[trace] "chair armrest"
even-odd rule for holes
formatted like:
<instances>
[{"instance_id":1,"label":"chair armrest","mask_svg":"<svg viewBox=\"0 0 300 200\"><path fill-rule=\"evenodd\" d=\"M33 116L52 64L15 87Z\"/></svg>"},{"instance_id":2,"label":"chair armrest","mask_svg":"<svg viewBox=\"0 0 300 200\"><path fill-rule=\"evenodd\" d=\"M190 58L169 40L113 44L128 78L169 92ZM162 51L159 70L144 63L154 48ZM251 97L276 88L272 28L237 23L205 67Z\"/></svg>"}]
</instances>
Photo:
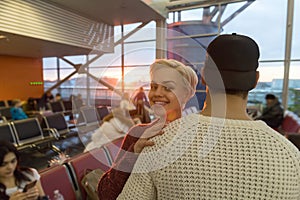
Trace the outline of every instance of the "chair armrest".
<instances>
[{"instance_id":1,"label":"chair armrest","mask_svg":"<svg viewBox=\"0 0 300 200\"><path fill-rule=\"evenodd\" d=\"M58 140L60 137L60 135L58 131L56 130L58 129L52 128L43 128L43 132L46 133L48 133L48 135L52 135L54 138Z\"/></svg>"}]
</instances>

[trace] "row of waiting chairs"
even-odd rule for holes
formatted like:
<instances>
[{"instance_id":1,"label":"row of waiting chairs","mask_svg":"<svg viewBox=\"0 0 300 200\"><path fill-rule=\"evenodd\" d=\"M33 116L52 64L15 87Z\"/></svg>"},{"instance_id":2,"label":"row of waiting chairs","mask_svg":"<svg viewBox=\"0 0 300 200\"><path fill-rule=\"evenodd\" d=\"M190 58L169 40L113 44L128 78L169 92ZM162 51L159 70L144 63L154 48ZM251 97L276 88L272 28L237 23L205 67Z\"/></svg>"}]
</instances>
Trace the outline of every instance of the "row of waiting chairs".
<instances>
[{"instance_id":1,"label":"row of waiting chairs","mask_svg":"<svg viewBox=\"0 0 300 200\"><path fill-rule=\"evenodd\" d=\"M76 136L77 132L74 128L70 128L66 120L64 115L61 113L54 113L50 115L43 116L42 123L36 118L30 118L21 120L9 121L0 124L0 134L1 138L10 142L14 144L18 149L22 149L39 145L45 143L49 143L56 140L63 139L69 137ZM51 147L56 151L60 151L55 146L51 144Z\"/></svg>"},{"instance_id":2,"label":"row of waiting chairs","mask_svg":"<svg viewBox=\"0 0 300 200\"><path fill-rule=\"evenodd\" d=\"M102 107L96 107L84 106L86 107L81 107L80 110L79 116L77 120L78 122L76 123L80 124L82 123L91 124L96 123L103 120L103 118L109 114L110 112L109 108L104 106Z\"/></svg>"},{"instance_id":3,"label":"row of waiting chairs","mask_svg":"<svg viewBox=\"0 0 300 200\"><path fill-rule=\"evenodd\" d=\"M47 107L51 112L56 113L62 113L65 115L70 115L72 114L72 110L76 107L72 108L72 102L70 101L57 101L55 102L51 102L47 104ZM0 112L1 116L4 116L6 120L11 121L12 117L10 110L11 109L11 105L9 106L5 106L1 107L0 105Z\"/></svg>"},{"instance_id":4,"label":"row of waiting chairs","mask_svg":"<svg viewBox=\"0 0 300 200\"><path fill-rule=\"evenodd\" d=\"M85 133L89 131L92 131L99 127L99 123L109 112L108 108L104 107L99 108L91 107L83 107L80 111L80 115L82 119L82 124L78 123L76 128L69 126L65 118L64 113L60 112L50 114L52 115L43 116L41 125L39 118L30 118L21 120L9 121L0 124L0 134L1 138L13 143L20 149L37 146L37 145L73 136L77 135L79 130L80 133ZM54 150L59 151L55 146L51 144ZM99 112L102 116L100 118ZM98 111L100 108L101 112Z\"/></svg>"},{"instance_id":5,"label":"row of waiting chairs","mask_svg":"<svg viewBox=\"0 0 300 200\"><path fill-rule=\"evenodd\" d=\"M54 131L51 129L42 129L40 125L40 123L37 118L27 118L29 119L20 120L9 122L1 123L0 126L0 133L1 139L7 140L8 141L14 144L19 150L30 147L34 147L42 144L49 143L50 143L58 138ZM53 150L57 150L55 149L53 145Z\"/></svg>"},{"instance_id":6,"label":"row of waiting chairs","mask_svg":"<svg viewBox=\"0 0 300 200\"><path fill-rule=\"evenodd\" d=\"M62 100L64 101L57 101L48 103L47 106L51 111L55 113L58 112L69 112L75 109L75 107L72 107L72 101L68 101Z\"/></svg>"},{"instance_id":7,"label":"row of waiting chairs","mask_svg":"<svg viewBox=\"0 0 300 200\"><path fill-rule=\"evenodd\" d=\"M5 119L5 121L10 121L12 119L12 115L10 111L11 107L0 107L0 113L1 117Z\"/></svg>"},{"instance_id":8,"label":"row of waiting chairs","mask_svg":"<svg viewBox=\"0 0 300 200\"><path fill-rule=\"evenodd\" d=\"M42 122L42 127L48 129L50 129L54 131L57 136L58 134L59 139L64 138L71 137L75 135L77 135L77 131L74 128L76 127L70 127L67 122L64 115L61 113L54 113L50 115L48 115L43 117Z\"/></svg>"},{"instance_id":9,"label":"row of waiting chairs","mask_svg":"<svg viewBox=\"0 0 300 200\"><path fill-rule=\"evenodd\" d=\"M71 115L72 113L72 105L71 101L56 101L58 102L54 102L48 103L48 106L46 107L50 108L48 109L54 113L63 113L65 115ZM0 112L1 116L6 117L4 118L8 121L11 121L12 117L12 115L10 111L11 107L12 106L7 106L5 107L0 107Z\"/></svg>"},{"instance_id":10,"label":"row of waiting chairs","mask_svg":"<svg viewBox=\"0 0 300 200\"><path fill-rule=\"evenodd\" d=\"M109 109L105 106L101 107L83 106L76 108L76 106L71 107L73 106L71 101L58 101L56 102L52 102L48 103L48 106L50 110L54 113L62 113L65 115L69 115L78 114L77 125L86 124L90 125L99 123L104 117L110 113Z\"/></svg>"},{"instance_id":11,"label":"row of waiting chairs","mask_svg":"<svg viewBox=\"0 0 300 200\"><path fill-rule=\"evenodd\" d=\"M52 200L53 196L53 191L58 189L68 200L81 200L86 199L87 195L84 189L81 184L81 182L87 170L93 170L99 168L104 171L108 170L116 156L119 150L122 143L123 138L119 138L110 143L105 145L102 147L94 149L88 152L85 152L69 159L63 165L59 165L48 168L40 171L41 178L41 182L45 192Z\"/></svg>"},{"instance_id":12,"label":"row of waiting chairs","mask_svg":"<svg viewBox=\"0 0 300 200\"><path fill-rule=\"evenodd\" d=\"M77 118L75 123L78 131L79 133L83 133L93 131L100 127L100 126L102 123L103 118L109 114L110 112L110 110L106 107L94 107L86 106L80 108L80 111Z\"/></svg>"},{"instance_id":13,"label":"row of waiting chairs","mask_svg":"<svg viewBox=\"0 0 300 200\"><path fill-rule=\"evenodd\" d=\"M61 101L57 101L48 103L47 106L53 113L60 112L64 113L68 113L72 112L74 113L79 112L82 108L89 107L87 106L80 105L82 106L80 106L75 103L77 102L68 101L65 100ZM108 114L108 107L106 106L103 106L99 107L93 107L97 110L96 111L100 118L104 116L102 115Z\"/></svg>"},{"instance_id":14,"label":"row of waiting chairs","mask_svg":"<svg viewBox=\"0 0 300 200\"><path fill-rule=\"evenodd\" d=\"M0 100L0 107L7 107L12 106L12 101L14 100Z\"/></svg>"},{"instance_id":15,"label":"row of waiting chairs","mask_svg":"<svg viewBox=\"0 0 300 200\"><path fill-rule=\"evenodd\" d=\"M290 111L285 111L284 116L283 122L282 123L278 130L281 134L286 135L284 136L288 139L300 150L300 118L294 113Z\"/></svg>"}]
</instances>

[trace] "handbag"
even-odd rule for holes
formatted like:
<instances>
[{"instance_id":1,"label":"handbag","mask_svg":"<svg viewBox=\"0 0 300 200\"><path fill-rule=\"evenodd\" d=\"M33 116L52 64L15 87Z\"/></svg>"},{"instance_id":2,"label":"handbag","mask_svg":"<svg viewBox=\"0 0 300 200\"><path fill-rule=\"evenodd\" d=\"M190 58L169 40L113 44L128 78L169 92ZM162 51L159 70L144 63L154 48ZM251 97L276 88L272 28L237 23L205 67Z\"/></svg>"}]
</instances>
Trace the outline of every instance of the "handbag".
<instances>
[{"instance_id":1,"label":"handbag","mask_svg":"<svg viewBox=\"0 0 300 200\"><path fill-rule=\"evenodd\" d=\"M85 190L87 194L87 200L99 200L98 195L97 189L98 183L102 175L105 171L104 171L100 169L90 170L91 169L86 169L84 174L85 174L82 180L81 179L81 184L82 186Z\"/></svg>"}]
</instances>

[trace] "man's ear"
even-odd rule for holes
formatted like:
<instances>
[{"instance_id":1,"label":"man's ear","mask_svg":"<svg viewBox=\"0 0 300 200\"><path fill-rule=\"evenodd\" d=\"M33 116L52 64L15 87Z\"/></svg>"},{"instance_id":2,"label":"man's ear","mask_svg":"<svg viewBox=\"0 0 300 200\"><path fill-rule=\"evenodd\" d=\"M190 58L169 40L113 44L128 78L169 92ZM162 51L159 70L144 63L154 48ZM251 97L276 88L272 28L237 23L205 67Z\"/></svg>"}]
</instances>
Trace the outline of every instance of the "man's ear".
<instances>
[{"instance_id":1,"label":"man's ear","mask_svg":"<svg viewBox=\"0 0 300 200\"><path fill-rule=\"evenodd\" d=\"M257 84L259 79L259 71L256 71L256 79L255 88Z\"/></svg>"},{"instance_id":2,"label":"man's ear","mask_svg":"<svg viewBox=\"0 0 300 200\"><path fill-rule=\"evenodd\" d=\"M206 85L206 82L204 76L204 67L202 67L201 70L201 83L202 85Z\"/></svg>"},{"instance_id":3,"label":"man's ear","mask_svg":"<svg viewBox=\"0 0 300 200\"><path fill-rule=\"evenodd\" d=\"M206 83L202 75L201 78L201 83L202 85L206 85Z\"/></svg>"}]
</instances>

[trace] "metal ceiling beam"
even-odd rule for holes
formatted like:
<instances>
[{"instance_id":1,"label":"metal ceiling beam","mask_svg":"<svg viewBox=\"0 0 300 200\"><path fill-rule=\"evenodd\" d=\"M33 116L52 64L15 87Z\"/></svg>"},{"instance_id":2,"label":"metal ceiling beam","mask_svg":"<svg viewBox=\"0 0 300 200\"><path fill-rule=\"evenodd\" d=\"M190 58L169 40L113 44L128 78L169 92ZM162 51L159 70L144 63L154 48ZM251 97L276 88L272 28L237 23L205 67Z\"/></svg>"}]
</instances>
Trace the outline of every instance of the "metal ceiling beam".
<instances>
[{"instance_id":1,"label":"metal ceiling beam","mask_svg":"<svg viewBox=\"0 0 300 200\"><path fill-rule=\"evenodd\" d=\"M228 17L221 23L221 27L222 27L232 20L234 18L243 11L255 1L249 1L241 7L236 11Z\"/></svg>"},{"instance_id":2,"label":"metal ceiling beam","mask_svg":"<svg viewBox=\"0 0 300 200\"><path fill-rule=\"evenodd\" d=\"M215 6L221 4L225 4L241 2L245 1L252 2L256 0L193 0L179 0L177 1L173 1L166 4L166 8L167 8L169 12L179 11L191 9L207 7L211 6Z\"/></svg>"},{"instance_id":3,"label":"metal ceiling beam","mask_svg":"<svg viewBox=\"0 0 300 200\"><path fill-rule=\"evenodd\" d=\"M85 73L92 78L101 84L107 87L108 89L113 91L115 89L114 86L113 86L106 82L94 76L86 70L86 66L87 67L92 63L105 54L102 52L90 60L85 63L81 65L75 64L67 59L63 57L59 57L66 62L75 68L75 70L63 79L58 82L47 90L46 92L51 91L59 86L70 78L74 75L79 72L81 73ZM148 24L150 21L149 22L145 22L141 24L137 27L128 33L120 39L114 43L114 47L120 44L122 44L122 42L131 36L139 30ZM116 90L115 92L120 95L122 95L122 90L121 92Z\"/></svg>"}]
</instances>

